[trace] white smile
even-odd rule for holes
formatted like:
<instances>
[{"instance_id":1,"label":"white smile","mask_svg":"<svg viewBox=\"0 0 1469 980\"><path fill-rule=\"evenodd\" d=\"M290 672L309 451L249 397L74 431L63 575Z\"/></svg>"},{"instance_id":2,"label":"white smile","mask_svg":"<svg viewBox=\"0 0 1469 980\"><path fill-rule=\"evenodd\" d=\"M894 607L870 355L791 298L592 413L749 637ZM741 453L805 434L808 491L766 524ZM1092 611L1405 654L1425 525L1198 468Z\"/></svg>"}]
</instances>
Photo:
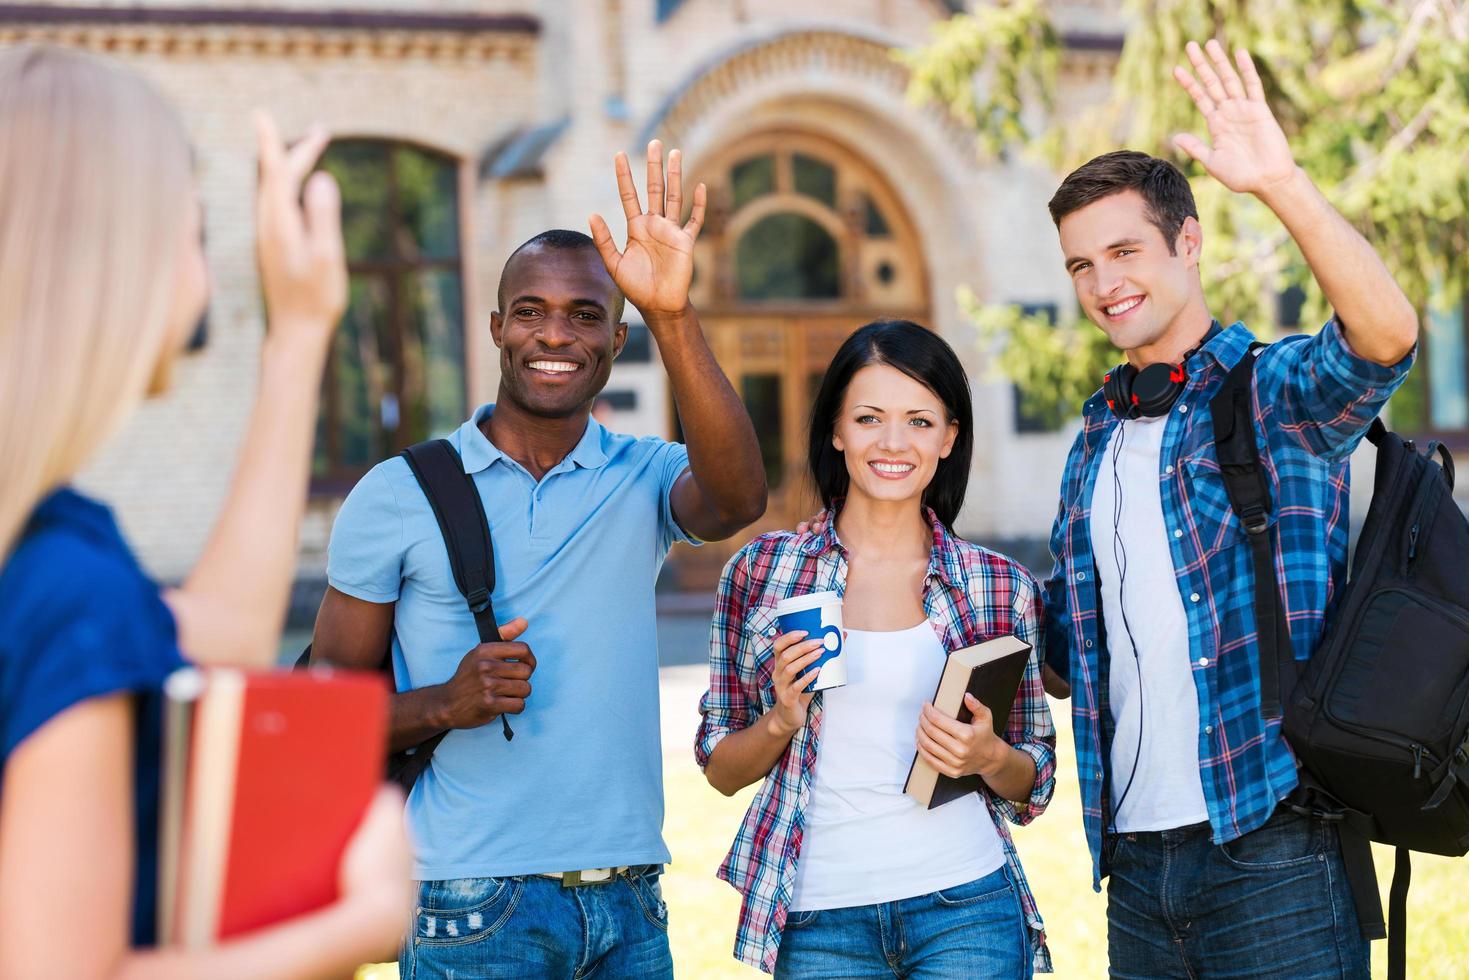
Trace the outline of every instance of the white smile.
<instances>
[{"instance_id":1,"label":"white smile","mask_svg":"<svg viewBox=\"0 0 1469 980\"><path fill-rule=\"evenodd\" d=\"M1103 307L1105 313L1110 316L1120 316L1130 311L1138 306L1143 301L1143 297L1138 296L1130 298L1114 305Z\"/></svg>"},{"instance_id":2,"label":"white smile","mask_svg":"<svg viewBox=\"0 0 1469 980\"><path fill-rule=\"evenodd\" d=\"M541 360L529 362L529 367L534 370L552 373L565 374L572 373L578 370L580 366L572 362L550 361Z\"/></svg>"},{"instance_id":3,"label":"white smile","mask_svg":"<svg viewBox=\"0 0 1469 980\"><path fill-rule=\"evenodd\" d=\"M901 463L874 462L869 464L874 469L882 475L896 477L903 477L909 474L916 468L913 464Z\"/></svg>"}]
</instances>

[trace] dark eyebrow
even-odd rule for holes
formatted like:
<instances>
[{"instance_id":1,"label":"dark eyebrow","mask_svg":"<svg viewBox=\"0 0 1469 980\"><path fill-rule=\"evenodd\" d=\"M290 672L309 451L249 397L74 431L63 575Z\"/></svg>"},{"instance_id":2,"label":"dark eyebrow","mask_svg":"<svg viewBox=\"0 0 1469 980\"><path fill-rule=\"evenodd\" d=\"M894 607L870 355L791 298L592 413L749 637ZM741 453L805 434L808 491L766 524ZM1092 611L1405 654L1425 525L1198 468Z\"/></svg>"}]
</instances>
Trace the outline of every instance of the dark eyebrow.
<instances>
[{"instance_id":1,"label":"dark eyebrow","mask_svg":"<svg viewBox=\"0 0 1469 980\"><path fill-rule=\"evenodd\" d=\"M550 303L543 297L529 294L515 297L506 307L513 308L522 304L534 304L546 307ZM605 315L606 307L600 300L589 298L577 298L572 300L570 305L574 307L591 307Z\"/></svg>"},{"instance_id":2,"label":"dark eyebrow","mask_svg":"<svg viewBox=\"0 0 1469 980\"><path fill-rule=\"evenodd\" d=\"M1142 239L1134 238L1124 238L1111 243L1103 250L1109 252L1124 247L1139 246L1145 244ZM1085 257L1077 256L1067 257L1064 267L1069 271L1077 262L1089 261Z\"/></svg>"}]
</instances>

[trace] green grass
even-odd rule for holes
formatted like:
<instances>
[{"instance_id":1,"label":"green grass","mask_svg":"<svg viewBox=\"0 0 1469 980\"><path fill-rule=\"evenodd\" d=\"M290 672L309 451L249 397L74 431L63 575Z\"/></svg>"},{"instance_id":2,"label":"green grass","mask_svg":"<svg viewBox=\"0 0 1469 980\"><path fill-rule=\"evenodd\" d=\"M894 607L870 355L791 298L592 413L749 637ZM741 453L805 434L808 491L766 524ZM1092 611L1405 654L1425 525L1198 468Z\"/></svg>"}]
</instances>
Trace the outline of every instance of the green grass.
<instances>
[{"instance_id":1,"label":"green grass","mask_svg":"<svg viewBox=\"0 0 1469 980\"><path fill-rule=\"evenodd\" d=\"M754 790L749 789L728 800L707 784L689 756L665 761L667 812L666 835L674 860L664 880L664 892L671 911L670 936L678 975L691 978L753 978L761 974L734 961L731 954L738 909L738 893L714 876ZM1058 727L1058 772L1056 793L1048 812L1027 827L1014 828L1021 859L1047 925L1049 942L1058 978L1098 978L1106 975L1105 897L1090 888L1090 862L1083 834L1067 704L1052 702ZM1409 898L1409 975L1417 980L1460 980L1469 976L1469 860L1415 854L1413 883ZM1377 864L1384 900L1393 867L1391 850L1378 849ZM1385 977L1385 943L1373 943L1373 976Z\"/></svg>"},{"instance_id":2,"label":"green grass","mask_svg":"<svg viewBox=\"0 0 1469 980\"><path fill-rule=\"evenodd\" d=\"M667 808L665 835L674 859L663 880L664 894L670 909L670 938L678 976L700 980L760 977L760 973L733 960L732 946L739 905L737 892L714 876L754 792L752 787L728 799L709 786L695 765L690 752L665 758ZM1089 859L1083 835L1067 705L1053 703L1058 727L1059 758L1056 794L1047 813L1027 827L1014 829L1022 860L1045 921L1058 978L1098 978L1106 975L1105 899L1090 888ZM1418 980L1458 980L1469 976L1469 860L1416 855L1409 904L1409 975ZM1390 850L1379 849L1376 861L1385 898L1393 864ZM1373 944L1373 977L1385 977L1385 943ZM358 980L386 980L397 975L393 967L360 970Z\"/></svg>"}]
</instances>

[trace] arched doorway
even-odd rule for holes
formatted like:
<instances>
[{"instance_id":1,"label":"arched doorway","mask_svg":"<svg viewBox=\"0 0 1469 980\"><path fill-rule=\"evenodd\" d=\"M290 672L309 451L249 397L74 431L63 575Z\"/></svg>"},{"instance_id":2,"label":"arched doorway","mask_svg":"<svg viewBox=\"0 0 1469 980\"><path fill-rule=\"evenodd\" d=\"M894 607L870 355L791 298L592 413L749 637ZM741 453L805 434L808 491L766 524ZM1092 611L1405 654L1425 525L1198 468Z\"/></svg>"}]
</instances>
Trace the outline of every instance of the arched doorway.
<instances>
[{"instance_id":1,"label":"arched doorway","mask_svg":"<svg viewBox=\"0 0 1469 980\"><path fill-rule=\"evenodd\" d=\"M754 533L792 527L818 505L804 469L810 408L827 364L842 341L859 325L882 316L930 322L927 276L916 232L896 194L872 165L850 147L807 132L773 130L741 139L697 163L697 176L709 185L711 211L697 249L694 298L714 353L750 412L758 437L771 493L765 518L730 542L674 552L680 588L711 588L726 558Z\"/></svg>"}]
</instances>

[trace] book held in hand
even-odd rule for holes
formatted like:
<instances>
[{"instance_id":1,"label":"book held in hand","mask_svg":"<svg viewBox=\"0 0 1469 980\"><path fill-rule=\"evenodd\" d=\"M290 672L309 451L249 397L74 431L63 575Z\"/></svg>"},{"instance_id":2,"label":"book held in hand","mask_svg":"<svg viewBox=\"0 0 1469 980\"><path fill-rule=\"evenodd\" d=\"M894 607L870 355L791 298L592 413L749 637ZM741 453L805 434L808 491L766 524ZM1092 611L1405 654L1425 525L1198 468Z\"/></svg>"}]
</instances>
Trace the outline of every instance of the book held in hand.
<instances>
[{"instance_id":1,"label":"book held in hand","mask_svg":"<svg viewBox=\"0 0 1469 980\"><path fill-rule=\"evenodd\" d=\"M946 716L968 724L974 716L963 700L968 692L987 707L992 714L994 731L1003 737L1010 712L1031 651L1031 645L1010 634L949 653L932 704ZM983 780L976 774L956 779L940 774L916 753L904 789L907 794L929 809L983 789Z\"/></svg>"},{"instance_id":2,"label":"book held in hand","mask_svg":"<svg viewBox=\"0 0 1469 980\"><path fill-rule=\"evenodd\" d=\"M387 742L388 691L378 674L352 671L289 671L249 672L227 669L177 671L166 683L165 749L159 863L159 930L161 942L198 948L329 905L338 898L338 872L341 856L381 783Z\"/></svg>"}]
</instances>

